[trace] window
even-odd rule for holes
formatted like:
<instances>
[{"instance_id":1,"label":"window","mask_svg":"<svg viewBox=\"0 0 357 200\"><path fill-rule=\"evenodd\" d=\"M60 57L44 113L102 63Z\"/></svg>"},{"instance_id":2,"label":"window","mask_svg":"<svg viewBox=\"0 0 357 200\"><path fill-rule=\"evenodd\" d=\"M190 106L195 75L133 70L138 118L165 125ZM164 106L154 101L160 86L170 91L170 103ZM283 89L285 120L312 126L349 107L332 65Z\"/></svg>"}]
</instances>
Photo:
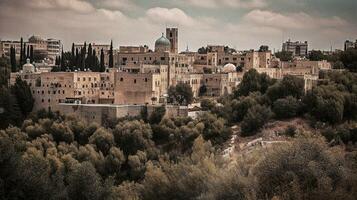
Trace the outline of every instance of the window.
<instances>
[{"instance_id":1,"label":"window","mask_svg":"<svg viewBox=\"0 0 357 200\"><path fill-rule=\"evenodd\" d=\"M83 77L83 81L86 81L86 79L87 78Z\"/></svg>"},{"instance_id":2,"label":"window","mask_svg":"<svg viewBox=\"0 0 357 200\"><path fill-rule=\"evenodd\" d=\"M136 79L134 79L134 84L136 84Z\"/></svg>"},{"instance_id":3,"label":"window","mask_svg":"<svg viewBox=\"0 0 357 200\"><path fill-rule=\"evenodd\" d=\"M44 99L42 99L42 104L44 101Z\"/></svg>"},{"instance_id":4,"label":"window","mask_svg":"<svg viewBox=\"0 0 357 200\"><path fill-rule=\"evenodd\" d=\"M49 104L51 100L49 98L48 100Z\"/></svg>"},{"instance_id":5,"label":"window","mask_svg":"<svg viewBox=\"0 0 357 200\"><path fill-rule=\"evenodd\" d=\"M89 77L89 81L91 81L91 77Z\"/></svg>"},{"instance_id":6,"label":"window","mask_svg":"<svg viewBox=\"0 0 357 200\"><path fill-rule=\"evenodd\" d=\"M44 94L44 91L42 89L42 94Z\"/></svg>"},{"instance_id":7,"label":"window","mask_svg":"<svg viewBox=\"0 0 357 200\"><path fill-rule=\"evenodd\" d=\"M147 80L149 79L145 78L145 82L149 81Z\"/></svg>"},{"instance_id":8,"label":"window","mask_svg":"<svg viewBox=\"0 0 357 200\"><path fill-rule=\"evenodd\" d=\"M123 78L120 78L121 83L123 80Z\"/></svg>"}]
</instances>

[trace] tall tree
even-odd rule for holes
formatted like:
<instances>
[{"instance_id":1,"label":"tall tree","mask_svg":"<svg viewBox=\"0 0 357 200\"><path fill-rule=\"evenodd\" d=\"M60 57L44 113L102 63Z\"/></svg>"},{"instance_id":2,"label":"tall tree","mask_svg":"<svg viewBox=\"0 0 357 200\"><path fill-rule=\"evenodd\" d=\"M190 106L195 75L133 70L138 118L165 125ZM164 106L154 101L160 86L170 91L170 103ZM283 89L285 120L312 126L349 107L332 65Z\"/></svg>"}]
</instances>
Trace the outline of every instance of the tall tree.
<instances>
[{"instance_id":1,"label":"tall tree","mask_svg":"<svg viewBox=\"0 0 357 200\"><path fill-rule=\"evenodd\" d=\"M26 56L27 58L26 53L26 44L24 41L23 46L23 53L22 51L23 59L23 63L22 61L21 66L26 63Z\"/></svg>"},{"instance_id":2,"label":"tall tree","mask_svg":"<svg viewBox=\"0 0 357 200\"><path fill-rule=\"evenodd\" d=\"M23 121L22 113L19 107L18 102L16 98L7 87L0 87L0 106L3 110L0 114L0 129L4 129L8 127L10 125L8 124L16 125L20 125Z\"/></svg>"},{"instance_id":3,"label":"tall tree","mask_svg":"<svg viewBox=\"0 0 357 200\"><path fill-rule=\"evenodd\" d=\"M30 56L30 61L33 62L34 62L34 50L32 45L31 44L30 50L30 54L29 58Z\"/></svg>"},{"instance_id":4,"label":"tall tree","mask_svg":"<svg viewBox=\"0 0 357 200\"><path fill-rule=\"evenodd\" d=\"M100 60L100 72L104 72L105 70L105 66L104 61L105 63L104 58L104 51L102 47L101 51Z\"/></svg>"},{"instance_id":5,"label":"tall tree","mask_svg":"<svg viewBox=\"0 0 357 200\"><path fill-rule=\"evenodd\" d=\"M10 54L11 70L12 72L16 72L17 71L16 60L16 51L14 47L11 47L10 50Z\"/></svg>"},{"instance_id":6,"label":"tall tree","mask_svg":"<svg viewBox=\"0 0 357 200\"><path fill-rule=\"evenodd\" d=\"M19 62L20 66L22 65L24 60L23 49L24 48L23 45L23 39L21 36L20 43L20 64Z\"/></svg>"},{"instance_id":7,"label":"tall tree","mask_svg":"<svg viewBox=\"0 0 357 200\"><path fill-rule=\"evenodd\" d=\"M56 66L59 66L60 64L60 57L58 56L56 56L55 63Z\"/></svg>"},{"instance_id":8,"label":"tall tree","mask_svg":"<svg viewBox=\"0 0 357 200\"><path fill-rule=\"evenodd\" d=\"M66 71L65 61L64 54L63 50L62 50L61 54L61 58L60 56L61 60L60 64L61 70L62 71Z\"/></svg>"},{"instance_id":9,"label":"tall tree","mask_svg":"<svg viewBox=\"0 0 357 200\"><path fill-rule=\"evenodd\" d=\"M25 60L28 60L26 59L30 57L30 47L31 46L27 45L27 49L26 58Z\"/></svg>"},{"instance_id":10,"label":"tall tree","mask_svg":"<svg viewBox=\"0 0 357 200\"><path fill-rule=\"evenodd\" d=\"M187 105L193 102L193 94L192 89L190 85L185 83L180 83L175 86L172 86L168 89L169 101L171 103L177 102L178 103L181 105Z\"/></svg>"},{"instance_id":11,"label":"tall tree","mask_svg":"<svg viewBox=\"0 0 357 200\"><path fill-rule=\"evenodd\" d=\"M11 87L11 91L13 95L14 94L17 100L21 111L24 116L27 116L32 110L34 104L34 100L32 96L32 93L30 87L27 83L27 82L18 77L16 80L15 84Z\"/></svg>"},{"instance_id":12,"label":"tall tree","mask_svg":"<svg viewBox=\"0 0 357 200\"><path fill-rule=\"evenodd\" d=\"M78 48L76 48L75 59L76 59L75 66L75 68L73 65L72 69L73 68L72 70L74 70L79 67L81 66L81 62L79 61L81 61L80 54Z\"/></svg>"},{"instance_id":13,"label":"tall tree","mask_svg":"<svg viewBox=\"0 0 357 200\"><path fill-rule=\"evenodd\" d=\"M74 43L72 43L71 56L70 68L72 68L75 64L76 66L76 63L75 50Z\"/></svg>"},{"instance_id":14,"label":"tall tree","mask_svg":"<svg viewBox=\"0 0 357 200\"><path fill-rule=\"evenodd\" d=\"M88 48L86 62L86 68L88 68L92 70L93 66L93 51L91 43L89 43Z\"/></svg>"},{"instance_id":15,"label":"tall tree","mask_svg":"<svg viewBox=\"0 0 357 200\"><path fill-rule=\"evenodd\" d=\"M87 46L85 41L84 44L84 45L82 49L81 50L81 69L83 72L86 66L84 65L86 64L85 62L86 56L86 52Z\"/></svg>"},{"instance_id":16,"label":"tall tree","mask_svg":"<svg viewBox=\"0 0 357 200\"><path fill-rule=\"evenodd\" d=\"M109 53L109 68L113 68L114 65L113 60L113 42L111 39L111 43Z\"/></svg>"}]
</instances>

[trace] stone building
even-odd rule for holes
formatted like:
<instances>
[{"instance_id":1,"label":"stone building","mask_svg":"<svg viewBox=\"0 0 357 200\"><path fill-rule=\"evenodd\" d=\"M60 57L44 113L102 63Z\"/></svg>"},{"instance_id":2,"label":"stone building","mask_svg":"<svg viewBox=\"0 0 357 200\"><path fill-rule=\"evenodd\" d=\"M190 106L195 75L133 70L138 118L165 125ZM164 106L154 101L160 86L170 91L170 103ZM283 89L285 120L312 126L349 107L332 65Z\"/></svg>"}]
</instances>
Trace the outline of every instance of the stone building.
<instances>
[{"instance_id":1,"label":"stone building","mask_svg":"<svg viewBox=\"0 0 357 200\"><path fill-rule=\"evenodd\" d=\"M292 42L289 38L289 40L283 43L282 47L282 51L284 51L291 52L293 56L306 57L308 54L308 43L307 41L303 42L298 42L300 41Z\"/></svg>"},{"instance_id":2,"label":"stone building","mask_svg":"<svg viewBox=\"0 0 357 200\"><path fill-rule=\"evenodd\" d=\"M38 36L37 36L32 35L28 40L29 41L24 41L25 48L27 51L27 47L33 47L34 53L35 56L41 58L49 58L52 62L53 63L56 57L60 55L62 49L62 45L60 40L54 39L48 39L46 40ZM13 47L15 48L16 58L20 60L20 55L21 45L20 41L15 40L17 41L0 41L0 55L5 55L3 56L9 57L10 55L10 48Z\"/></svg>"},{"instance_id":3,"label":"stone building","mask_svg":"<svg viewBox=\"0 0 357 200\"><path fill-rule=\"evenodd\" d=\"M344 50L346 51L348 49L353 48L357 48L357 39L355 42L353 41L346 40L344 44Z\"/></svg>"}]
</instances>

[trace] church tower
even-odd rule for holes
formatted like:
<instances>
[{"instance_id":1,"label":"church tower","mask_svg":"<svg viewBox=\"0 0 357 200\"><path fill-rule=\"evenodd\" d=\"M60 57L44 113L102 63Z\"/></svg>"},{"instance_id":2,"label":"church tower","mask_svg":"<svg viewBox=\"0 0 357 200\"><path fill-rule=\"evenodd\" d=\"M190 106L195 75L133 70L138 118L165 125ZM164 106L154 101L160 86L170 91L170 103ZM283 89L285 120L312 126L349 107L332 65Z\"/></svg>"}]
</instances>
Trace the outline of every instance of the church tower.
<instances>
[{"instance_id":1,"label":"church tower","mask_svg":"<svg viewBox=\"0 0 357 200\"><path fill-rule=\"evenodd\" d=\"M178 28L166 28L166 38L168 38L171 44L170 52L173 53L178 53Z\"/></svg>"}]
</instances>

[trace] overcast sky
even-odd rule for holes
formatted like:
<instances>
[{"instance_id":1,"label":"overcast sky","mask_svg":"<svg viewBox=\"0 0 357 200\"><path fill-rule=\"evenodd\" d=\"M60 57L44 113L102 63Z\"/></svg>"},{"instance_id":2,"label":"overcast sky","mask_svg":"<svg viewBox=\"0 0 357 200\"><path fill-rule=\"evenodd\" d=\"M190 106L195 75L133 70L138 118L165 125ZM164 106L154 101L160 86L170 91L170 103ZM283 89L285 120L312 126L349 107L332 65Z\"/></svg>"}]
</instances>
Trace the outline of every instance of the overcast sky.
<instances>
[{"instance_id":1,"label":"overcast sky","mask_svg":"<svg viewBox=\"0 0 357 200\"><path fill-rule=\"evenodd\" d=\"M0 0L0 38L4 40L11 39L26 38L34 34L46 38L56 38L62 40L65 48L69 49L72 42L84 42L109 43L112 38L115 46L124 45L148 45L152 49L156 39L165 31L166 26L179 27L179 49L185 51L187 44L191 50L195 50L199 47L209 44L217 44L228 45L239 50L250 49L257 49L261 44L269 45L271 49L281 49L281 41L289 38L293 40L308 41L311 49L319 49L342 48L346 39L357 40L357 0Z\"/></svg>"}]
</instances>

